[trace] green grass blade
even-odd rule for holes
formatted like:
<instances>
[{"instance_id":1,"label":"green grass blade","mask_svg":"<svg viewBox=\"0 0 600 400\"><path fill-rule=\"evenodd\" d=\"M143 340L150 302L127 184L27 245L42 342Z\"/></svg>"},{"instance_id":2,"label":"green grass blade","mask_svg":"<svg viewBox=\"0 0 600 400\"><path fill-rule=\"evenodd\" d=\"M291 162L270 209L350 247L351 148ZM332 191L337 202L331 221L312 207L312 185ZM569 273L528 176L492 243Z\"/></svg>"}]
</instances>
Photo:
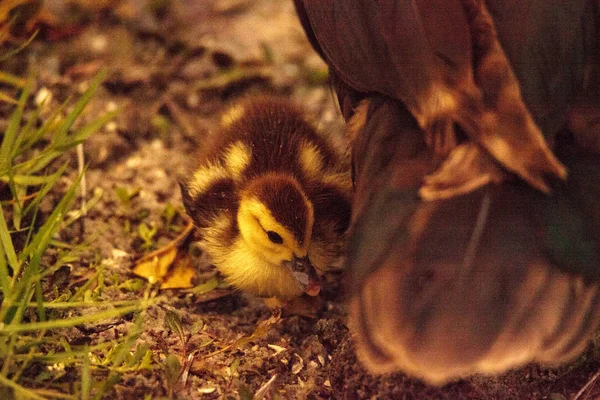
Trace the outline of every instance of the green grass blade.
<instances>
[{"instance_id":1,"label":"green grass blade","mask_svg":"<svg viewBox=\"0 0 600 400\"><path fill-rule=\"evenodd\" d=\"M42 397L31 391L19 385L15 382L1 375L0 376L0 385L2 385L13 389L15 395L17 399L46 400L46 397Z\"/></svg>"},{"instance_id":2,"label":"green grass blade","mask_svg":"<svg viewBox=\"0 0 600 400\"><path fill-rule=\"evenodd\" d=\"M26 123L22 128L19 137L18 148L17 152L22 155L26 149L26 145L31 139L35 137L36 133L39 129L35 127L37 122L38 122L41 111L41 107L37 107L30 116Z\"/></svg>"},{"instance_id":3,"label":"green grass blade","mask_svg":"<svg viewBox=\"0 0 600 400\"><path fill-rule=\"evenodd\" d=\"M101 400L106 392L121 380L121 375L119 374L110 374L106 380L104 382L100 389L96 394L93 399L96 400Z\"/></svg>"},{"instance_id":4,"label":"green grass blade","mask_svg":"<svg viewBox=\"0 0 600 400\"><path fill-rule=\"evenodd\" d=\"M84 126L85 127L80 128L76 134L72 135L69 147L71 147L84 141L92 134L98 130L117 115L120 113L120 110L116 110L107 113Z\"/></svg>"},{"instance_id":5,"label":"green grass blade","mask_svg":"<svg viewBox=\"0 0 600 400\"><path fill-rule=\"evenodd\" d=\"M61 124L55 132L53 138L53 144L57 147L61 147L65 146L68 136L68 132L71 127L77 118L82 112L85 107L86 106L106 75L106 70L101 70L92 81L89 88L87 89L75 104L73 109Z\"/></svg>"},{"instance_id":6,"label":"green grass blade","mask_svg":"<svg viewBox=\"0 0 600 400\"><path fill-rule=\"evenodd\" d=\"M31 43L35 37L36 37L39 31L40 30L36 30L26 41L16 48L0 56L0 62L5 60L9 58L18 53Z\"/></svg>"},{"instance_id":7,"label":"green grass blade","mask_svg":"<svg viewBox=\"0 0 600 400\"><path fill-rule=\"evenodd\" d=\"M47 177L48 178L45 184L39 191L37 195L33 201L28 205L23 214L28 214L32 210L37 209L40 203L47 194L55 185L59 180L63 174L68 164L66 162L57 172Z\"/></svg>"},{"instance_id":8,"label":"green grass blade","mask_svg":"<svg viewBox=\"0 0 600 400\"><path fill-rule=\"evenodd\" d=\"M5 253L1 240L0 243L0 287L2 291L4 298L10 297L11 282L8 271L8 264L5 256L6 252Z\"/></svg>"},{"instance_id":9,"label":"green grass blade","mask_svg":"<svg viewBox=\"0 0 600 400\"><path fill-rule=\"evenodd\" d=\"M31 269L27 268L24 273L24 275L21 279L21 282L25 282L25 285L21 286L17 289L13 287L12 296L9 300L8 304L13 305L17 302L16 311L10 320L5 322L10 324L20 323L26 310L26 306L29 302L32 297L34 290L35 285L33 284L32 273ZM1 319L5 321L5 318Z\"/></svg>"},{"instance_id":10,"label":"green grass blade","mask_svg":"<svg viewBox=\"0 0 600 400\"><path fill-rule=\"evenodd\" d=\"M27 257L32 254L44 252L53 234L57 231L67 212L70 208L74 199L76 190L83 175L79 175L76 181L72 184L58 204L50 215L45 223L33 237L31 241L22 252L23 257Z\"/></svg>"},{"instance_id":11,"label":"green grass blade","mask_svg":"<svg viewBox=\"0 0 600 400\"><path fill-rule=\"evenodd\" d=\"M35 233L36 226L38 214L40 210L39 207L35 207L37 208L33 208L33 214L31 217L31 221L28 230L26 240L23 242L27 244L31 243L31 239ZM21 259L25 259L25 257L23 257L23 253L21 251Z\"/></svg>"},{"instance_id":12,"label":"green grass blade","mask_svg":"<svg viewBox=\"0 0 600 400\"><path fill-rule=\"evenodd\" d=\"M14 359L20 362L29 359L35 361L49 364L62 363L71 365L76 362L78 358L89 357L89 352L100 352L103 354L108 354L119 344L129 340L128 335L123 337L117 338L108 342L104 342L94 345L86 345L80 346L74 345L72 351L68 354L64 352L51 352L45 351L38 348L38 352L31 352L27 354L15 354ZM55 338L48 336L46 341L38 340L34 342L27 348L23 347L24 351L33 347L51 344L55 344ZM90 363L90 368L93 369L92 363Z\"/></svg>"},{"instance_id":13,"label":"green grass blade","mask_svg":"<svg viewBox=\"0 0 600 400\"><path fill-rule=\"evenodd\" d=\"M90 323L118 317L140 310L144 305L142 300L140 305L136 305L101 311L88 315L73 317L68 319L52 320L30 323L18 323L7 325L1 328L0 332L5 334L21 332L36 331L44 329L51 329L68 328L87 323Z\"/></svg>"},{"instance_id":14,"label":"green grass blade","mask_svg":"<svg viewBox=\"0 0 600 400\"><path fill-rule=\"evenodd\" d=\"M84 298L83 297L88 288L91 287L98 278L103 271L102 267L95 272L93 276L84 283L71 297L70 302L74 302L80 298Z\"/></svg>"},{"instance_id":15,"label":"green grass blade","mask_svg":"<svg viewBox=\"0 0 600 400\"><path fill-rule=\"evenodd\" d=\"M12 185L14 190L12 190L14 202L13 205L13 222L12 220L14 230L17 231L21 230L21 223L23 215L23 208L21 200L22 198L26 197L27 187Z\"/></svg>"},{"instance_id":16,"label":"green grass blade","mask_svg":"<svg viewBox=\"0 0 600 400\"><path fill-rule=\"evenodd\" d=\"M29 175L38 172L47 166L58 157L65 153L60 151L54 150L44 150L40 155L22 163L15 165L13 169L15 172L21 175Z\"/></svg>"},{"instance_id":17,"label":"green grass blade","mask_svg":"<svg viewBox=\"0 0 600 400\"><path fill-rule=\"evenodd\" d=\"M30 258L29 264L18 284L11 288L10 297L4 299L1 310L0 315L3 321L6 319L7 313L15 303L19 303L16 314L11 320L20 322L20 318L30 300L33 293L31 284L36 282L36 277L32 275L32 271L39 271L39 264L42 256L45 252L53 235L59 228L74 199L76 189L81 178L81 174L78 179L74 182L45 222L29 243L21 253L21 261ZM13 276L17 277L20 273L20 263L15 269L13 266Z\"/></svg>"},{"instance_id":18,"label":"green grass blade","mask_svg":"<svg viewBox=\"0 0 600 400\"><path fill-rule=\"evenodd\" d=\"M44 301L42 290L42 282L38 279L35 284L35 294L37 306L37 310L38 318L42 321L46 321L46 314L45 309L43 305ZM32 269L32 274L36 277L39 273L39 259L35 264L31 263L35 266L35 269ZM21 305L22 305L23 309L27 309L28 302L23 301Z\"/></svg>"},{"instance_id":19,"label":"green grass blade","mask_svg":"<svg viewBox=\"0 0 600 400\"><path fill-rule=\"evenodd\" d=\"M66 394L52 390L48 389L33 389L33 392L40 395L47 396L43 398L46 398L56 400L78 400L76 396Z\"/></svg>"},{"instance_id":20,"label":"green grass blade","mask_svg":"<svg viewBox=\"0 0 600 400\"><path fill-rule=\"evenodd\" d=\"M62 114L70 102L70 97L63 104L54 111L43 125L36 130L34 134L30 137L23 141L21 151L25 151L25 150L30 148L42 138L51 128L55 126L56 122Z\"/></svg>"},{"instance_id":21,"label":"green grass blade","mask_svg":"<svg viewBox=\"0 0 600 400\"><path fill-rule=\"evenodd\" d=\"M3 102L11 104L18 105L18 101L9 95L1 91L0 92L0 102Z\"/></svg>"},{"instance_id":22,"label":"green grass blade","mask_svg":"<svg viewBox=\"0 0 600 400\"><path fill-rule=\"evenodd\" d=\"M9 182L11 181L18 185L27 186L37 186L45 184L51 179L49 176L44 176L22 175L15 175L11 179L3 177L1 180L5 182Z\"/></svg>"},{"instance_id":23,"label":"green grass blade","mask_svg":"<svg viewBox=\"0 0 600 400\"><path fill-rule=\"evenodd\" d=\"M8 261L8 265L13 269L13 276L17 276L20 268L20 264L16 253L13 244L4 215L4 211L0 205L0 240L2 243L2 247Z\"/></svg>"},{"instance_id":24,"label":"green grass blade","mask_svg":"<svg viewBox=\"0 0 600 400\"><path fill-rule=\"evenodd\" d=\"M81 380L81 400L89 400L90 393L91 389L91 385L90 362L90 358L87 356L89 352L89 346L85 345L82 367Z\"/></svg>"},{"instance_id":25,"label":"green grass blade","mask_svg":"<svg viewBox=\"0 0 600 400\"><path fill-rule=\"evenodd\" d=\"M13 360L15 357L15 353L14 349L17 338L16 335L13 335L8 338L3 336L2 347L2 353L5 357L4 358L2 367L0 371L0 376L4 376L4 377L8 376L10 368L13 364Z\"/></svg>"},{"instance_id":26,"label":"green grass blade","mask_svg":"<svg viewBox=\"0 0 600 400\"><path fill-rule=\"evenodd\" d=\"M16 141L20 126L24 109L29 96L32 84L30 80L23 90L21 94L17 108L13 112L9 120L8 126L4 134L2 142L0 146L0 176L4 175L9 168L12 162L14 149L14 145Z\"/></svg>"},{"instance_id":27,"label":"green grass blade","mask_svg":"<svg viewBox=\"0 0 600 400\"><path fill-rule=\"evenodd\" d=\"M17 76L14 75L3 71L0 71L0 81L1 83L5 83L15 87L22 88L26 85L26 80Z\"/></svg>"},{"instance_id":28,"label":"green grass blade","mask_svg":"<svg viewBox=\"0 0 600 400\"><path fill-rule=\"evenodd\" d=\"M117 300L115 301L90 301L68 302L44 302L43 304L46 309L62 309L85 308L89 308L116 307L138 305L140 300ZM165 298L160 296L154 298L154 302L161 302L165 300ZM37 303L30 303L27 307L37 307Z\"/></svg>"}]
</instances>

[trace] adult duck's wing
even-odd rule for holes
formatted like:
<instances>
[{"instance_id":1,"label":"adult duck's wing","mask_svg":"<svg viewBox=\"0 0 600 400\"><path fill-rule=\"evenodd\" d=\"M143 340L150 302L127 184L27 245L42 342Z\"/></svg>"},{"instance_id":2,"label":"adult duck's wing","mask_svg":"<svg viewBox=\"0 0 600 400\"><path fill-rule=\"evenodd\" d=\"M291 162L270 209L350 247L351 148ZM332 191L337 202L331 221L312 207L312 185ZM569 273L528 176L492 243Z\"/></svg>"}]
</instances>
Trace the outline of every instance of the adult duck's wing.
<instances>
[{"instance_id":1,"label":"adult duck's wing","mask_svg":"<svg viewBox=\"0 0 600 400\"><path fill-rule=\"evenodd\" d=\"M547 139L552 141L578 85L581 64L552 68L542 63L553 56L553 41L571 37L567 42L586 49L585 58L597 49L583 32L597 32L596 22L584 13L597 2L585 0L569 2L582 25L563 22L561 3L527 0L520 19L502 19L503 4L516 6L516 1L487 1L493 16L500 23L499 34L524 88L524 100L532 105L533 118L522 101L518 83L497 39L489 16L478 1L439 2L439 8L449 7L447 14L435 14L434 2L416 1L296 0L300 16L314 45L331 67L334 83L353 141L353 166L356 186L351 239L348 252L348 289L351 295L351 321L362 357L374 370L385 371L400 369L437 383L473 372L498 372L529 361L560 362L570 359L582 349L598 326L600 298L598 294L599 269L600 217L595 206L600 200L600 161L598 153L588 153L576 141L564 140L555 145L561 161L572 171L566 183L556 185L551 196L539 193L546 172L562 177L564 171L544 143L536 124L547 127ZM445 115L469 135L466 144L475 146L505 168L520 174L530 185L514 181L480 187L442 201L421 202L419 193L426 176L440 170L435 143L461 143L436 139L436 126L447 127L448 123L428 124L422 115ZM529 29L541 12L550 15L544 28ZM431 86L453 101L428 101ZM521 44L508 44L512 39L525 42L538 53L519 50ZM393 49L417 56L404 62ZM562 46L561 60L569 61L568 46ZM572 86L553 87L552 83L572 80ZM436 113L455 100L457 107ZM401 23L384 18L393 14ZM562 93L554 104L555 90ZM431 23L438 17L440 28Z\"/></svg>"},{"instance_id":2,"label":"adult duck's wing","mask_svg":"<svg viewBox=\"0 0 600 400\"><path fill-rule=\"evenodd\" d=\"M483 3L475 0L419 0L407 1L385 0L376 2L361 0L296 0L297 9L312 42L328 63L336 77L358 92L382 94L401 101L406 106L422 128L434 152L444 157L450 152L461 134L465 133L503 167L515 173L540 190L548 192L548 176L564 178L567 172L549 150L538 128L522 101L518 84L496 36L496 32ZM462 133L457 132L455 123Z\"/></svg>"}]
</instances>

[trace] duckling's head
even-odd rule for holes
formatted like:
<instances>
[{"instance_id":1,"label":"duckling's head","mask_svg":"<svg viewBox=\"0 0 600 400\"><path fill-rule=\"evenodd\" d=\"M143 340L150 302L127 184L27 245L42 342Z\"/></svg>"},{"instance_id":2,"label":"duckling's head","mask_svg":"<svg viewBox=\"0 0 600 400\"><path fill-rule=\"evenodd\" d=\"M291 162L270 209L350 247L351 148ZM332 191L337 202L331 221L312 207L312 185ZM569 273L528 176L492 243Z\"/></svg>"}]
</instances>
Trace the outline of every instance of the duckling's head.
<instances>
[{"instance_id":1,"label":"duckling's head","mask_svg":"<svg viewBox=\"0 0 600 400\"><path fill-rule=\"evenodd\" d=\"M241 196L237 218L243 244L253 255L265 263L264 268L280 272L279 268L284 269L286 273L276 275L288 277L288 282L273 282L269 284L287 285L294 284L301 291L313 296L318 295L320 288L319 279L308 257L308 248L310 244L314 220L313 206L297 181L293 178L286 175L272 173L253 179Z\"/></svg>"}]
</instances>

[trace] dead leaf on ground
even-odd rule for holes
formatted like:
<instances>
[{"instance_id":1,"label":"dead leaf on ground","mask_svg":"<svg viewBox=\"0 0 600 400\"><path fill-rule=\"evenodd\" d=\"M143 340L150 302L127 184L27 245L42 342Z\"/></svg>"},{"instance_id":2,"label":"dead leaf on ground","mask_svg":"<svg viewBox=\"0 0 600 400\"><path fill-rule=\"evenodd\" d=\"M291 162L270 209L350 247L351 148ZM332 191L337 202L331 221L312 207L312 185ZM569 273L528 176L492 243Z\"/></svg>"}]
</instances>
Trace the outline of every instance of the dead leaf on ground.
<instances>
[{"instance_id":1,"label":"dead leaf on ground","mask_svg":"<svg viewBox=\"0 0 600 400\"><path fill-rule=\"evenodd\" d=\"M133 273L148 280L151 283L160 282L160 289L189 288L193 287L197 272L184 245L193 229L193 225L190 221L183 232L175 239L163 247L141 258L136 262Z\"/></svg>"}]
</instances>

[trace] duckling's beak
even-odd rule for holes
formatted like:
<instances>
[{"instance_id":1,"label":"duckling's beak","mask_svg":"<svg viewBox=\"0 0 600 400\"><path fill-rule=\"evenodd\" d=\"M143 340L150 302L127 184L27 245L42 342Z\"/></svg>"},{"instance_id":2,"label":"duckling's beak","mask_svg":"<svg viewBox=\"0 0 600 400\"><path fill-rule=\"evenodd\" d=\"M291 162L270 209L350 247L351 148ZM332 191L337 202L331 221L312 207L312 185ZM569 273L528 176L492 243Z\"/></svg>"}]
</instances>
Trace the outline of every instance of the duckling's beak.
<instances>
[{"instance_id":1,"label":"duckling's beak","mask_svg":"<svg viewBox=\"0 0 600 400\"><path fill-rule=\"evenodd\" d=\"M310 296L317 296L320 291L320 279L310 261L308 256L302 257L296 257L295 254L291 260L287 260L282 263L282 265L290 269L296 279L297 284L304 292Z\"/></svg>"}]
</instances>

